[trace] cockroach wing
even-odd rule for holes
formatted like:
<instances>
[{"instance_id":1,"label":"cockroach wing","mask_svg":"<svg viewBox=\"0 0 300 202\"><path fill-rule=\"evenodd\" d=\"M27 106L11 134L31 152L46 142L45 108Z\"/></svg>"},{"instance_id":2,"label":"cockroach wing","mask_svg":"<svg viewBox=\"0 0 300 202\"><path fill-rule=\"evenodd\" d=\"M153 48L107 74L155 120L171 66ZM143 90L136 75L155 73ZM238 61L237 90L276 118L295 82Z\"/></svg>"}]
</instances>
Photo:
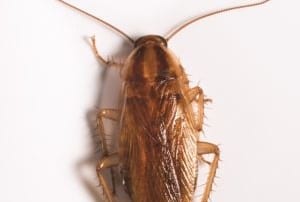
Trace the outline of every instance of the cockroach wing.
<instances>
[{"instance_id":1,"label":"cockroach wing","mask_svg":"<svg viewBox=\"0 0 300 202\"><path fill-rule=\"evenodd\" d=\"M139 87L135 84L129 83L125 84L124 91L124 103L121 121L120 154L121 164L125 186L129 194L134 202L164 202L168 201L177 202L188 202L192 201L196 185L197 175L197 144L198 132L193 127L192 121L193 113L190 111L192 107L187 101L179 87L177 79L160 81L148 86L146 90L148 92L142 96L131 92L127 94L130 91L134 91Z\"/></svg>"}]
</instances>

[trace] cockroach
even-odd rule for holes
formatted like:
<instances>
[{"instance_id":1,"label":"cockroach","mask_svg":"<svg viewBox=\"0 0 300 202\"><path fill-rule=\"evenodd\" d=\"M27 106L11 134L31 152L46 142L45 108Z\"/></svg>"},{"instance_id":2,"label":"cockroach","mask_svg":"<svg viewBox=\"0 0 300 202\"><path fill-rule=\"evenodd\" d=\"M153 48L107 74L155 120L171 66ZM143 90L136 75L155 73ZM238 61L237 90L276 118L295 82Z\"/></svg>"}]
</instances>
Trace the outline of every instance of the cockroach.
<instances>
[{"instance_id":1,"label":"cockroach","mask_svg":"<svg viewBox=\"0 0 300 202\"><path fill-rule=\"evenodd\" d=\"M64 1L59 1L97 20L126 38L134 47L123 65L103 58L97 50L94 36L92 40L92 47L97 58L107 66L119 65L123 82L122 95L122 109L103 109L99 111L97 121L100 137L102 141L103 158L99 160L96 170L100 184L103 188L106 197L110 202L114 201L114 179L111 187L103 174L103 170L119 166L124 186L132 201L137 202L191 202L194 196L196 185L199 161L203 161L209 164L210 168L202 197L201 202L207 202L211 191L218 164L220 153L218 146L199 140L199 134L202 130L204 111L204 104L210 100L206 99L201 88L197 86L191 88L186 74L181 64L168 47L168 41L177 33L187 26L201 19L217 14L232 10L260 5L271 0L265 0L260 2L232 7L219 10L194 18L181 25L164 37L156 35L147 35L134 40L122 31L103 20ZM103 119L118 120L120 128L119 149L117 153L109 153L105 139ZM202 157L206 154L214 154L213 160L209 162Z\"/></svg>"}]
</instances>

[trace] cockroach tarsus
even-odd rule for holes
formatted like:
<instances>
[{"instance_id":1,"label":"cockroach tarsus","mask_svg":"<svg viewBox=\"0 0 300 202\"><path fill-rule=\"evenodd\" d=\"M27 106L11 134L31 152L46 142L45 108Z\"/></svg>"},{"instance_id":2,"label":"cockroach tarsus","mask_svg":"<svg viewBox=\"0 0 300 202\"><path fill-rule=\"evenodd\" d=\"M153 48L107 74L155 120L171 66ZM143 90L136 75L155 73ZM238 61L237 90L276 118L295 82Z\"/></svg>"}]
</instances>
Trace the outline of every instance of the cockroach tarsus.
<instances>
[{"instance_id":1,"label":"cockroach tarsus","mask_svg":"<svg viewBox=\"0 0 300 202\"><path fill-rule=\"evenodd\" d=\"M210 100L205 98L202 89L198 86L191 88L185 72L179 61L167 46L169 40L176 34L188 25L206 17L232 10L260 5L271 0L222 9L194 18L179 26L164 37L153 35L147 35L134 40L124 32L103 20L92 15L66 2L59 0L61 2L99 21L120 34L130 42L134 47L124 64L119 64L113 61L104 59L99 53L96 46L95 37L92 37L92 47L97 58L107 66L119 66L123 80L122 103L122 109L103 109L98 113L97 124L102 145L103 157L99 162L96 169L100 184L103 188L105 195L110 202L114 201L115 184L112 172L112 189L103 175L104 169L111 169L115 166L120 166L124 185L129 195L134 202L191 202L195 193L198 171L198 167L200 159L210 165L210 170L208 174L201 202L207 202L209 198L217 168L220 155L219 147L211 143L199 141L199 134L202 130L204 111L204 104ZM120 122L120 136L119 151L111 154L108 151L105 135L104 119ZM214 154L212 162L206 161L202 155Z\"/></svg>"}]
</instances>

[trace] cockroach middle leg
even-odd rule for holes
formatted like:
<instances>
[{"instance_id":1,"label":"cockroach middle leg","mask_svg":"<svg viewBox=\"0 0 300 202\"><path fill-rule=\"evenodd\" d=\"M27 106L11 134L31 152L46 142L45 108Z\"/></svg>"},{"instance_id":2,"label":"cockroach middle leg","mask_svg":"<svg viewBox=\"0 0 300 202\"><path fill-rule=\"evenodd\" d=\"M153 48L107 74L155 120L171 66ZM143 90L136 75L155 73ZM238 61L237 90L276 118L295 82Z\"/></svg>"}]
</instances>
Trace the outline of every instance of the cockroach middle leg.
<instances>
[{"instance_id":1,"label":"cockroach middle leg","mask_svg":"<svg viewBox=\"0 0 300 202\"><path fill-rule=\"evenodd\" d=\"M100 185L101 185L107 198L109 202L114 202L113 195L114 192L109 186L106 179L105 178L102 173L105 169L110 168L112 169L112 167L118 165L119 161L119 158L118 153L114 153L100 160L97 165L96 170Z\"/></svg>"},{"instance_id":2,"label":"cockroach middle leg","mask_svg":"<svg viewBox=\"0 0 300 202\"><path fill-rule=\"evenodd\" d=\"M197 153L200 159L201 157L202 159L202 155L209 154L213 154L215 155L212 162L208 164L210 164L210 170L207 179L206 185L201 202L207 202L211 191L214 179L218 165L219 158L220 154L218 146L215 145L211 143L205 142L197 142Z\"/></svg>"},{"instance_id":3,"label":"cockroach middle leg","mask_svg":"<svg viewBox=\"0 0 300 202\"><path fill-rule=\"evenodd\" d=\"M204 109L204 103L205 101L203 91L200 87L196 86L196 87L191 88L187 93L189 103L194 104L195 102L196 106L194 106L192 110L193 110L193 126L195 130L200 131L202 130L203 121Z\"/></svg>"},{"instance_id":4,"label":"cockroach middle leg","mask_svg":"<svg viewBox=\"0 0 300 202\"><path fill-rule=\"evenodd\" d=\"M102 147L103 156L105 157L108 156L108 146L106 140L106 135L104 126L103 119L109 119L115 121L119 121L120 111L116 109L102 109L98 112L97 119L97 128L99 129L99 133L101 141ZM113 193L115 193L115 182L113 169L111 169L111 176L113 189Z\"/></svg>"},{"instance_id":5,"label":"cockroach middle leg","mask_svg":"<svg viewBox=\"0 0 300 202\"><path fill-rule=\"evenodd\" d=\"M98 50L96 45L96 41L95 36L93 36L91 37L92 45L91 43L92 49L96 57L100 62L105 64L107 66L112 66L121 67L124 65L121 63L119 63L111 59L106 59L102 56L101 55Z\"/></svg>"},{"instance_id":6,"label":"cockroach middle leg","mask_svg":"<svg viewBox=\"0 0 300 202\"><path fill-rule=\"evenodd\" d=\"M102 109L98 112L97 117L97 121L96 119L97 125L97 129L98 127L100 137L102 144L103 155L106 156L108 155L108 147L106 141L106 136L105 129L103 121L105 119L109 119L114 121L118 121L120 117L120 111L117 109L111 109L105 108L107 109Z\"/></svg>"}]
</instances>

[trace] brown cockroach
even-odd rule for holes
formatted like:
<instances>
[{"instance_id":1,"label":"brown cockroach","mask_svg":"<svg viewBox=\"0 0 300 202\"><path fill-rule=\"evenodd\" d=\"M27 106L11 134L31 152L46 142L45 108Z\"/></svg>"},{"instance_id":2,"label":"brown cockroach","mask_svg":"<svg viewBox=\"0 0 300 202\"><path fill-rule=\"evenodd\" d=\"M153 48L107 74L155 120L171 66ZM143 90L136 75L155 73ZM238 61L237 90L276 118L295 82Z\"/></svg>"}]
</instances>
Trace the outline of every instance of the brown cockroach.
<instances>
[{"instance_id":1,"label":"brown cockroach","mask_svg":"<svg viewBox=\"0 0 300 202\"><path fill-rule=\"evenodd\" d=\"M126 190L133 202L192 202L195 193L199 160L202 160L210 165L210 169L201 201L207 202L210 194L218 163L220 152L217 146L210 143L199 141L199 133L202 129L204 110L204 104L210 99L205 99L202 89L198 86L191 88L186 74L180 62L167 47L167 42L177 33L190 24L206 17L232 10L260 5L271 0L266 0L256 3L232 7L219 10L195 18L183 24L164 37L155 35L147 35L134 40L122 31L108 23L66 2L59 0L61 2L99 21L123 36L133 45L133 49L120 70L123 81L122 98L122 109L102 109L98 114L97 122L99 127L104 156L99 162L96 169L100 184L103 188L108 201L114 201L113 192L114 184L112 189L103 174L104 170L116 166L120 166L121 173ZM120 133L119 152L109 154L105 137L103 118L120 122ZM98 52L95 43L95 38L92 38L92 47L98 59L108 66L119 65L113 61L105 60ZM206 154L214 154L213 162L208 162L202 157Z\"/></svg>"}]
</instances>

